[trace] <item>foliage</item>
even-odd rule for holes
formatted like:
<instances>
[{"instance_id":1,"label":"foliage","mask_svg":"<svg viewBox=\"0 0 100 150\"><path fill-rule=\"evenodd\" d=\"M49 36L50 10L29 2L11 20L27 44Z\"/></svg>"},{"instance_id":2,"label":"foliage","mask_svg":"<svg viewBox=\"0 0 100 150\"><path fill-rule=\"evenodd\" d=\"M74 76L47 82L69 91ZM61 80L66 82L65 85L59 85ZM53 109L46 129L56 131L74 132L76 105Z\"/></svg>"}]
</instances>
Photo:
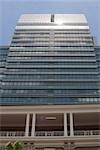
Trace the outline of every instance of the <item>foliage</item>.
<instances>
[{"instance_id":1,"label":"foliage","mask_svg":"<svg viewBox=\"0 0 100 150\"><path fill-rule=\"evenodd\" d=\"M21 143L19 142L15 142L13 145L10 141L9 143L6 144L8 145L6 145L4 150L23 150L23 147Z\"/></svg>"},{"instance_id":2,"label":"foliage","mask_svg":"<svg viewBox=\"0 0 100 150\"><path fill-rule=\"evenodd\" d=\"M14 150L14 149L13 145L9 142L10 143L7 143L6 147L5 145L5 150Z\"/></svg>"},{"instance_id":3,"label":"foliage","mask_svg":"<svg viewBox=\"0 0 100 150\"><path fill-rule=\"evenodd\" d=\"M14 150L23 150L23 147L21 143L19 142L15 142L14 145Z\"/></svg>"}]
</instances>

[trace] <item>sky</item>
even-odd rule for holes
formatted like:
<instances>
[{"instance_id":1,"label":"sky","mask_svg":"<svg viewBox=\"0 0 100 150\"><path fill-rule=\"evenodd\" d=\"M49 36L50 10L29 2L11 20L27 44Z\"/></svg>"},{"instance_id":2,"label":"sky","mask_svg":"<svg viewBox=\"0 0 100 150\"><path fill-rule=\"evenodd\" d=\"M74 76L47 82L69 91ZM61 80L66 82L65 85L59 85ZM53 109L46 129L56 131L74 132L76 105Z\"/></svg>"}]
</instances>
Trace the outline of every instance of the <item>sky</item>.
<instances>
[{"instance_id":1,"label":"sky","mask_svg":"<svg viewBox=\"0 0 100 150\"><path fill-rule=\"evenodd\" d=\"M31 13L52 13L50 14L57 13L79 13L77 14L82 13L86 15L90 29L91 32L94 37L97 44L100 45L100 0L0 0L0 45L9 45L11 41L14 31L16 24L19 18L22 14Z\"/></svg>"}]
</instances>

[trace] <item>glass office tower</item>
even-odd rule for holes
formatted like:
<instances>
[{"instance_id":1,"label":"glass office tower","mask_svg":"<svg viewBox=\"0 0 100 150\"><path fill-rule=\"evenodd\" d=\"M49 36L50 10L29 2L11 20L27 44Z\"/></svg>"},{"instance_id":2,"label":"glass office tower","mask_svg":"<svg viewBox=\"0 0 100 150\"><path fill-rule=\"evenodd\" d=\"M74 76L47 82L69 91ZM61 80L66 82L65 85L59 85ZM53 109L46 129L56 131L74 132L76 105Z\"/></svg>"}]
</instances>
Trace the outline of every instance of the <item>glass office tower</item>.
<instances>
[{"instance_id":1,"label":"glass office tower","mask_svg":"<svg viewBox=\"0 0 100 150\"><path fill-rule=\"evenodd\" d=\"M45 104L84 104L99 103L100 97L99 99L98 71L96 59L96 55L94 49L94 44L85 16L79 14L75 15L71 14L54 14L50 15L50 14L35 15L25 14L27 15L22 15L17 24L12 41L10 45L5 67L4 75L1 86L2 86L0 103L3 105L15 105Z\"/></svg>"},{"instance_id":2,"label":"glass office tower","mask_svg":"<svg viewBox=\"0 0 100 150\"><path fill-rule=\"evenodd\" d=\"M24 146L24 150L96 150L100 150L100 78L100 47L95 45L92 35L91 35L87 20L83 14L23 14L17 22L11 44L8 48L7 46L0 47L0 58L1 62L0 71L0 122L0 150L9 142L16 142L17 140L22 142Z\"/></svg>"}]
</instances>

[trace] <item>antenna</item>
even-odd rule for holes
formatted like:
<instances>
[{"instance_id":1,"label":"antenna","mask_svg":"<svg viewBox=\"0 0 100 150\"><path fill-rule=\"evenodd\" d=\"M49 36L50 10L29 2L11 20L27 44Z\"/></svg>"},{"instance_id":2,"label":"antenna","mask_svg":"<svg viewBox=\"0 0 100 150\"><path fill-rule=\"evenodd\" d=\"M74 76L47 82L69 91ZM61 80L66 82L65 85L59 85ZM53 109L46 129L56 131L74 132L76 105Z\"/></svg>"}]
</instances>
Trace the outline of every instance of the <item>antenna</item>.
<instances>
[{"instance_id":1,"label":"antenna","mask_svg":"<svg viewBox=\"0 0 100 150\"><path fill-rule=\"evenodd\" d=\"M51 22L54 22L54 14L52 14L51 17Z\"/></svg>"}]
</instances>

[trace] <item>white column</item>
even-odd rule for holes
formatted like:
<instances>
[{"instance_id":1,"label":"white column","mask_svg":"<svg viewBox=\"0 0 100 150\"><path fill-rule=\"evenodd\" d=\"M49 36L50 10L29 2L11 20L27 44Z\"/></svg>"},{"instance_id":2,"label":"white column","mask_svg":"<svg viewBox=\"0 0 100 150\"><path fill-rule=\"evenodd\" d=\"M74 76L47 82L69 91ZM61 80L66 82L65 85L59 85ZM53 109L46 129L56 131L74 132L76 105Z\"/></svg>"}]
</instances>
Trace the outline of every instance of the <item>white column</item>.
<instances>
[{"instance_id":1,"label":"white column","mask_svg":"<svg viewBox=\"0 0 100 150\"><path fill-rule=\"evenodd\" d=\"M67 115L68 114L64 113L64 135L65 137L68 136L67 131Z\"/></svg>"},{"instance_id":2,"label":"white column","mask_svg":"<svg viewBox=\"0 0 100 150\"><path fill-rule=\"evenodd\" d=\"M32 125L31 136L35 136L35 131L36 119L36 115L37 114L33 113L32 121Z\"/></svg>"},{"instance_id":3,"label":"white column","mask_svg":"<svg viewBox=\"0 0 100 150\"><path fill-rule=\"evenodd\" d=\"M30 114L28 113L26 117L26 121L25 132L25 136L28 136L29 134L29 124L30 118Z\"/></svg>"},{"instance_id":4,"label":"white column","mask_svg":"<svg viewBox=\"0 0 100 150\"><path fill-rule=\"evenodd\" d=\"M70 113L70 136L73 136L74 135L73 126L73 113Z\"/></svg>"}]
</instances>

